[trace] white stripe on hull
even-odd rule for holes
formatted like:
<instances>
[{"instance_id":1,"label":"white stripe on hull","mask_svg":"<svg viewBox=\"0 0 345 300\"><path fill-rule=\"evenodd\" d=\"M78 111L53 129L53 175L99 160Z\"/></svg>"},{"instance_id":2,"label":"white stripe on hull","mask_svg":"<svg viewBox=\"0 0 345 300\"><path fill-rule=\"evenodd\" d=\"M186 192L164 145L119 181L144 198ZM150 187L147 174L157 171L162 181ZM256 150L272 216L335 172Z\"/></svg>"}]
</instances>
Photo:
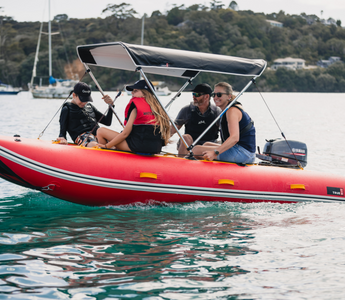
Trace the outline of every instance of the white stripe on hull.
<instances>
[{"instance_id":1,"label":"white stripe on hull","mask_svg":"<svg viewBox=\"0 0 345 300\"><path fill-rule=\"evenodd\" d=\"M336 197L304 194L295 194L279 192L270 192L226 189L214 188L206 188L182 185L156 184L133 181L119 180L93 176L72 172L52 167L30 159L8 150L0 146L1 156L11 161L36 172L49 176L71 182L107 188L156 193L175 194L180 194L194 196L200 196L214 198L233 198L245 200L270 201L302 202L307 201L332 202L344 202L345 200Z\"/></svg>"}]
</instances>

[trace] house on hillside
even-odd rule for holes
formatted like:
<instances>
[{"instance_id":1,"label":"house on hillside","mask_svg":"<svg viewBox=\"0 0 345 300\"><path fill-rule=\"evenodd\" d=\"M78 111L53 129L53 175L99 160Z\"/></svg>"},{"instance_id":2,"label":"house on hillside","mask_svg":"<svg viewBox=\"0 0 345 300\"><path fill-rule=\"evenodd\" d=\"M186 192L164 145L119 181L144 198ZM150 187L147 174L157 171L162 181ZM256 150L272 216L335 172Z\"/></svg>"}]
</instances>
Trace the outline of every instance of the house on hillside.
<instances>
[{"instance_id":1,"label":"house on hillside","mask_svg":"<svg viewBox=\"0 0 345 300\"><path fill-rule=\"evenodd\" d=\"M302 15L304 14L300 15L300 17L304 18L309 26L310 25L311 25L318 21L320 19L315 15L304 15L306 14Z\"/></svg>"},{"instance_id":2,"label":"house on hillside","mask_svg":"<svg viewBox=\"0 0 345 300\"><path fill-rule=\"evenodd\" d=\"M305 67L305 59L286 57L288 58L282 58L276 59L271 67L271 69L276 70L281 67L283 67L291 70L304 69Z\"/></svg>"},{"instance_id":3,"label":"house on hillside","mask_svg":"<svg viewBox=\"0 0 345 300\"><path fill-rule=\"evenodd\" d=\"M331 65L337 62L342 62L340 57L333 56L331 57L327 60L320 60L317 62L317 66L324 68L326 68Z\"/></svg>"},{"instance_id":4,"label":"house on hillside","mask_svg":"<svg viewBox=\"0 0 345 300\"><path fill-rule=\"evenodd\" d=\"M271 20L266 20L266 22L268 22L271 26L276 27L282 28L283 27L283 23L277 21Z\"/></svg>"},{"instance_id":5,"label":"house on hillside","mask_svg":"<svg viewBox=\"0 0 345 300\"><path fill-rule=\"evenodd\" d=\"M335 20L332 18L327 19L329 20L321 19L320 21L322 24L327 25L332 25L336 26L337 25Z\"/></svg>"}]
</instances>

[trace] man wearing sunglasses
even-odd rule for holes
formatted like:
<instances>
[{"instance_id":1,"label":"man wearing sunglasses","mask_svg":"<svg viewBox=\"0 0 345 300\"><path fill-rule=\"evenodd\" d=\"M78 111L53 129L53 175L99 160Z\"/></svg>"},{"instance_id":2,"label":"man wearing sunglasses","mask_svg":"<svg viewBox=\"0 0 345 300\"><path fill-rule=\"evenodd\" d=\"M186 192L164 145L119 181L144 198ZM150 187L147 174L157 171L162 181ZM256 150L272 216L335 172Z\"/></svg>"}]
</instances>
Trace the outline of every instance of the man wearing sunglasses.
<instances>
[{"instance_id":1,"label":"man wearing sunglasses","mask_svg":"<svg viewBox=\"0 0 345 300\"><path fill-rule=\"evenodd\" d=\"M175 120L176 127L179 129L185 124L185 133L183 136L188 145L191 145L208 127L217 117L221 112L220 108L210 103L212 89L207 83L203 83L196 86L192 91L193 102L181 109ZM202 145L206 142L210 141L212 142L216 142L218 138L219 124L215 123L212 127L202 138L197 144ZM179 155L187 155L188 151L185 145L180 140L177 145ZM175 128L171 125L171 136L176 132Z\"/></svg>"}]
</instances>

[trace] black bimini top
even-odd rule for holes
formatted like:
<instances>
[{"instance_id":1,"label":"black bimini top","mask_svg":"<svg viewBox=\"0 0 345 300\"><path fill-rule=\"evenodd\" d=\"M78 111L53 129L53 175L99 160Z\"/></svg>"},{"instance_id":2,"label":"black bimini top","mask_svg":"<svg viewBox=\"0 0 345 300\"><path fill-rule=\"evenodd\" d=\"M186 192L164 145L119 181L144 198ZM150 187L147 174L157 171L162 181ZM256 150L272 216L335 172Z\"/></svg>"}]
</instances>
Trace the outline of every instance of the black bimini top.
<instances>
[{"instance_id":1,"label":"black bimini top","mask_svg":"<svg viewBox=\"0 0 345 300\"><path fill-rule=\"evenodd\" d=\"M121 42L114 42L112 43L107 43L78 46L77 51L80 60L85 64L131 71L135 71L140 66L145 73L148 73L176 77L192 77L201 72L219 73L223 74L243 76L260 76L265 69L267 64L263 59L251 59L222 55L189 51L141 45L128 44Z\"/></svg>"}]
</instances>

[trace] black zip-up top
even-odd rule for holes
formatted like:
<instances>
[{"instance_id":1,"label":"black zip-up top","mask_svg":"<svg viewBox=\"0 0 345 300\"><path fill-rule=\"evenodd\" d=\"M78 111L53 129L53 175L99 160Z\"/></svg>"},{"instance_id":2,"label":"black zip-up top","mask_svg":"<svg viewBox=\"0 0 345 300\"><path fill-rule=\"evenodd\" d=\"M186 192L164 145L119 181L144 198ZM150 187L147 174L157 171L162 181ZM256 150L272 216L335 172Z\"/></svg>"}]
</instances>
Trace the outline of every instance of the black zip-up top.
<instances>
[{"instance_id":1,"label":"black zip-up top","mask_svg":"<svg viewBox=\"0 0 345 300\"><path fill-rule=\"evenodd\" d=\"M82 108L75 104L70 102L66 102L61 110L60 119L60 132L59 137L63 137L66 138L66 133L68 132L74 142L79 135L85 132L93 130L91 133L95 135L97 130L100 127L97 124L98 120L104 115L96 109L91 103L88 103ZM107 126L110 126L112 121L112 111L109 109L107 114L102 118L101 123Z\"/></svg>"}]
</instances>

